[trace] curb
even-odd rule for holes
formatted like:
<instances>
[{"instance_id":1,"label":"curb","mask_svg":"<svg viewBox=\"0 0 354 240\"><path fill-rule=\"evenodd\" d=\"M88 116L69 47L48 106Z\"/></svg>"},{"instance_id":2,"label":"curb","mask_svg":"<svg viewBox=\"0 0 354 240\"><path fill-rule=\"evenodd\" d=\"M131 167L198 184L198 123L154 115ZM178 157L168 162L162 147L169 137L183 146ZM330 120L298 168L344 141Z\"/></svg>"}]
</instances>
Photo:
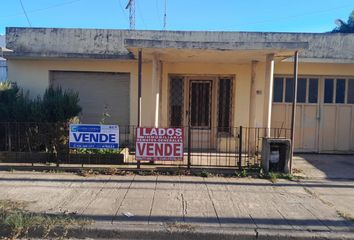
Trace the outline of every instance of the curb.
<instances>
[{"instance_id":1,"label":"curb","mask_svg":"<svg viewBox=\"0 0 354 240\"><path fill-rule=\"evenodd\" d=\"M46 237L51 239L64 236L64 238L93 239L150 239L163 240L167 239L178 240L210 240L214 239L235 240L264 240L268 239L283 240L305 240L310 239L345 240L354 239L354 232L348 231L332 232L334 231L309 231L284 229L280 230L272 229L235 228L227 227L203 226L192 226L187 229L179 227L169 226L166 224L152 224L146 225L140 224L101 223L90 227L78 228L71 228L67 229L59 228L52 229ZM44 231L38 228L29 231L26 237L33 238L42 238ZM0 230L0 237L2 235Z\"/></svg>"}]
</instances>

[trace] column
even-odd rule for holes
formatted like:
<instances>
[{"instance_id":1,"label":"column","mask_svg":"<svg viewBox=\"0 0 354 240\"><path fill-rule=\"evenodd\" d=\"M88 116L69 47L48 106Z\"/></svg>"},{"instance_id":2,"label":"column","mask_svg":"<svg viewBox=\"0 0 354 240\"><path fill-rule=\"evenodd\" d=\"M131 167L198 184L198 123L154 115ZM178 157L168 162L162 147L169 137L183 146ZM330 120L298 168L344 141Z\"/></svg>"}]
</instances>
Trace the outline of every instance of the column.
<instances>
[{"instance_id":1,"label":"column","mask_svg":"<svg viewBox=\"0 0 354 240\"><path fill-rule=\"evenodd\" d=\"M264 125L266 129L266 137L270 137L271 119L272 108L273 88L273 84L274 64L274 54L269 54L266 56L265 71L265 78L264 99Z\"/></svg>"},{"instance_id":2,"label":"column","mask_svg":"<svg viewBox=\"0 0 354 240\"><path fill-rule=\"evenodd\" d=\"M151 118L152 116L151 122L152 126L157 127L159 127L159 111L160 91L160 85L162 72L161 69L161 61L160 61L158 56L154 54L152 61L152 110Z\"/></svg>"},{"instance_id":3,"label":"column","mask_svg":"<svg viewBox=\"0 0 354 240\"><path fill-rule=\"evenodd\" d=\"M252 61L251 64L251 73L250 92L250 97L249 116L249 127L256 127L256 83L255 85L256 77L256 68L258 61Z\"/></svg>"},{"instance_id":4,"label":"column","mask_svg":"<svg viewBox=\"0 0 354 240\"><path fill-rule=\"evenodd\" d=\"M253 156L255 152L256 141L255 137L256 117L256 69L258 61L252 61L251 64L251 68L250 95L249 116L249 137L249 152L251 156Z\"/></svg>"}]
</instances>

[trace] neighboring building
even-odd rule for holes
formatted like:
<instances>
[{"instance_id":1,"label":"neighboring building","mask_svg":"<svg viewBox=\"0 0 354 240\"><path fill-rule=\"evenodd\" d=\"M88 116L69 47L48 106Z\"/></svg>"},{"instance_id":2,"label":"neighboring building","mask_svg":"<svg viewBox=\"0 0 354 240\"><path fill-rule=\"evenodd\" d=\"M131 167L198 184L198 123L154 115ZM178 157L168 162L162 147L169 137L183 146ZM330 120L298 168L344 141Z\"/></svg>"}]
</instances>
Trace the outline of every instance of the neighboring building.
<instances>
[{"instance_id":1,"label":"neighboring building","mask_svg":"<svg viewBox=\"0 0 354 240\"><path fill-rule=\"evenodd\" d=\"M5 60L2 56L1 49L0 50L0 81L3 81L7 79L7 67L6 58ZM0 35L0 47L5 47L6 43L5 45L5 36Z\"/></svg>"},{"instance_id":2,"label":"neighboring building","mask_svg":"<svg viewBox=\"0 0 354 240\"><path fill-rule=\"evenodd\" d=\"M295 146L297 151L314 152L354 152L354 34L311 33L226 32L144 31L77 29L6 28L7 48L13 49L13 53L7 55L9 70L9 80L17 82L34 96L40 94L51 84L73 89L79 91L83 114L82 121L88 123L97 123L106 107L112 116L108 121L122 126L137 125L138 107L138 50L142 49L142 110L141 121L143 126L173 126L188 125L188 118L193 129L191 134L193 140L195 128L202 133L208 147L221 149L225 148L223 139L233 137L230 127L240 126L290 128L293 64L292 59L295 51L300 50L298 97Z\"/></svg>"}]
</instances>

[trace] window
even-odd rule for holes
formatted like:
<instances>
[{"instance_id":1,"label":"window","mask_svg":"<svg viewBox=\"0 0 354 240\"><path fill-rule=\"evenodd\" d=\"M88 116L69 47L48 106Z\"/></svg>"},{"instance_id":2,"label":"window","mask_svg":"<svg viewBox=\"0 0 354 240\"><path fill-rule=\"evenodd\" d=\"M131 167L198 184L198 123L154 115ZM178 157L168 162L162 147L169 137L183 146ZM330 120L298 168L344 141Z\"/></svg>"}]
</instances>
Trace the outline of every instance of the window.
<instances>
[{"instance_id":1,"label":"window","mask_svg":"<svg viewBox=\"0 0 354 240\"><path fill-rule=\"evenodd\" d=\"M183 78L181 77L175 77L170 79L170 125L171 127L175 127L182 126L183 124Z\"/></svg>"},{"instance_id":2,"label":"window","mask_svg":"<svg viewBox=\"0 0 354 240\"><path fill-rule=\"evenodd\" d=\"M231 98L232 88L231 79L226 78L224 79L219 79L218 103L218 131L227 133L230 132L231 112Z\"/></svg>"},{"instance_id":3,"label":"window","mask_svg":"<svg viewBox=\"0 0 354 240\"><path fill-rule=\"evenodd\" d=\"M324 103L333 103L333 95L334 83L334 79L325 79L325 83L324 98Z\"/></svg>"},{"instance_id":4,"label":"window","mask_svg":"<svg viewBox=\"0 0 354 240\"><path fill-rule=\"evenodd\" d=\"M345 81L347 80L343 79L337 79L336 82L336 103L345 103Z\"/></svg>"},{"instance_id":5,"label":"window","mask_svg":"<svg viewBox=\"0 0 354 240\"><path fill-rule=\"evenodd\" d=\"M309 81L309 85L308 102L311 103L317 103L318 101L318 79L312 78L310 78Z\"/></svg>"},{"instance_id":6,"label":"window","mask_svg":"<svg viewBox=\"0 0 354 240\"><path fill-rule=\"evenodd\" d=\"M323 83L319 78L309 78L301 77L298 78L297 91L297 101L299 104L304 103L315 104L322 100L319 100L319 89L320 85L324 87L320 88L323 93L321 91L321 99L323 94L323 103L328 104L354 104L354 78L327 78L323 79ZM292 77L281 77L277 76L279 77L274 77L273 94L273 103L292 103L293 99L293 86L294 82Z\"/></svg>"},{"instance_id":7,"label":"window","mask_svg":"<svg viewBox=\"0 0 354 240\"><path fill-rule=\"evenodd\" d=\"M307 79L303 78L300 78L299 80L298 78L297 95L297 102L301 103L305 103L306 101L306 95L307 83Z\"/></svg>"},{"instance_id":8,"label":"window","mask_svg":"<svg viewBox=\"0 0 354 240\"><path fill-rule=\"evenodd\" d=\"M283 78L274 78L273 93L273 102L275 102L279 103L283 102Z\"/></svg>"},{"instance_id":9,"label":"window","mask_svg":"<svg viewBox=\"0 0 354 240\"><path fill-rule=\"evenodd\" d=\"M297 91L297 103L318 103L318 78L307 78L301 77L303 78L298 78ZM273 103L292 103L293 99L293 85L294 83L293 78L274 77L273 94Z\"/></svg>"},{"instance_id":10,"label":"window","mask_svg":"<svg viewBox=\"0 0 354 240\"><path fill-rule=\"evenodd\" d=\"M285 102L288 102L289 103L293 101L293 78L286 78L286 82L285 97Z\"/></svg>"},{"instance_id":11,"label":"window","mask_svg":"<svg viewBox=\"0 0 354 240\"><path fill-rule=\"evenodd\" d=\"M347 103L350 104L354 104L354 79L349 79L348 82Z\"/></svg>"}]
</instances>

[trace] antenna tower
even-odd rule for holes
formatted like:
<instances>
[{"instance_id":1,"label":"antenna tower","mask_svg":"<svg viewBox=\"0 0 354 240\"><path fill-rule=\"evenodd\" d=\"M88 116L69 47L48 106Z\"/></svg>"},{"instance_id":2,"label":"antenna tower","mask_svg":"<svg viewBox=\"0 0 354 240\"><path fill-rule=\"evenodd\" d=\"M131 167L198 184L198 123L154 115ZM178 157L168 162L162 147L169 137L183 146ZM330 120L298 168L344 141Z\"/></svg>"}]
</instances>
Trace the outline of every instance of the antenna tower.
<instances>
[{"instance_id":1,"label":"antenna tower","mask_svg":"<svg viewBox=\"0 0 354 240\"><path fill-rule=\"evenodd\" d=\"M133 30L135 29L135 0L129 0L126 6L126 9L130 8L129 9L129 15L130 29Z\"/></svg>"}]
</instances>

